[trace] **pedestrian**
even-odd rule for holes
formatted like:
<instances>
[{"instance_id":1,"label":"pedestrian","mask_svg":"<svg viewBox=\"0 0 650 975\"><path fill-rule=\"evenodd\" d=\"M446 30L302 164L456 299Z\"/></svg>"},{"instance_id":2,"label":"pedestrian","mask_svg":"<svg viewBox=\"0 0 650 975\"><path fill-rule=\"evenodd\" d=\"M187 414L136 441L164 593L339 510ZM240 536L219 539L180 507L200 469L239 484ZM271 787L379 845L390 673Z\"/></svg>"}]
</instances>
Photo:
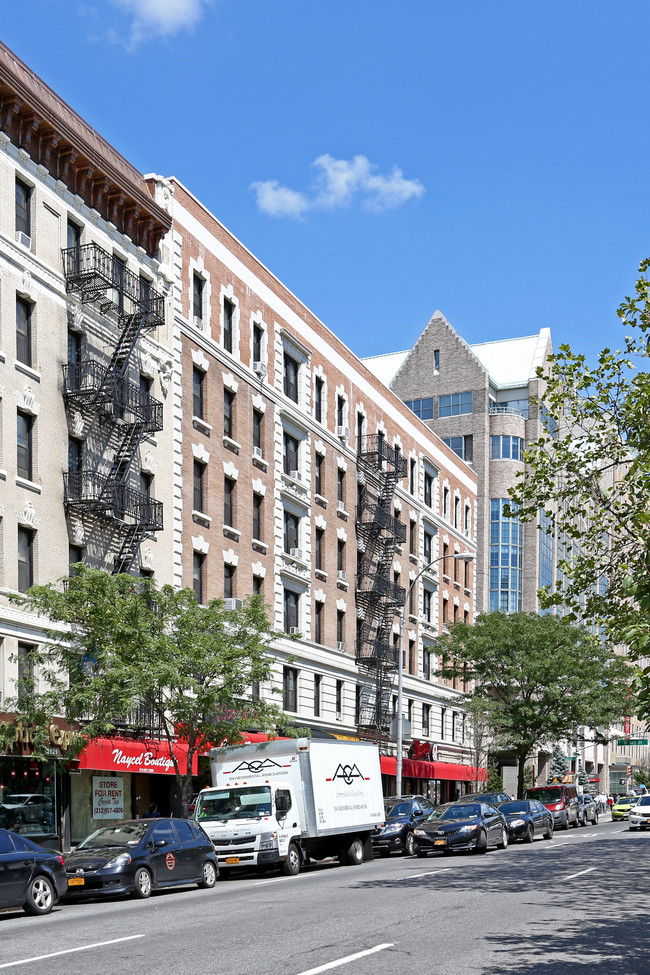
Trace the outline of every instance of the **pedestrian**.
<instances>
[{"instance_id":1,"label":"pedestrian","mask_svg":"<svg viewBox=\"0 0 650 975\"><path fill-rule=\"evenodd\" d=\"M152 802L149 809L145 815L145 818L160 818L161 816L156 803Z\"/></svg>"},{"instance_id":2,"label":"pedestrian","mask_svg":"<svg viewBox=\"0 0 650 975\"><path fill-rule=\"evenodd\" d=\"M607 798L607 803L610 813L611 813L614 802L614 796L610 794Z\"/></svg>"}]
</instances>

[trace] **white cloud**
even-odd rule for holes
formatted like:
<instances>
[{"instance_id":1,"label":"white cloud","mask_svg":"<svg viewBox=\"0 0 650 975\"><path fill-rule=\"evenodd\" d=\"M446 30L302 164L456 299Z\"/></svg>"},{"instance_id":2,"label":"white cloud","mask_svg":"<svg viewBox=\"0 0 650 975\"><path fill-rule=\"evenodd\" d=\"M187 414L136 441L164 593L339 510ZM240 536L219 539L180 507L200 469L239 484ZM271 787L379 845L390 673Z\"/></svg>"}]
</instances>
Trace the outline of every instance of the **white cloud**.
<instances>
[{"instance_id":1,"label":"white cloud","mask_svg":"<svg viewBox=\"0 0 650 975\"><path fill-rule=\"evenodd\" d=\"M128 14L130 21L126 26L127 42L131 50L142 42L154 36L169 37L183 30L190 30L194 28L203 15L205 8L212 0L109 0ZM118 37L122 32L112 31Z\"/></svg>"},{"instance_id":2,"label":"white cloud","mask_svg":"<svg viewBox=\"0 0 650 975\"><path fill-rule=\"evenodd\" d=\"M281 185L276 179L251 183L251 190L255 193L259 210L272 216L287 216L301 219L308 210L329 210L350 206L357 197L363 208L376 213L399 207L410 200L420 198L426 191L418 179L407 179L396 165L388 176L377 173L377 166L373 164L363 155L358 155L350 160L337 159L326 153L315 159L312 165L317 172L309 194Z\"/></svg>"}]
</instances>

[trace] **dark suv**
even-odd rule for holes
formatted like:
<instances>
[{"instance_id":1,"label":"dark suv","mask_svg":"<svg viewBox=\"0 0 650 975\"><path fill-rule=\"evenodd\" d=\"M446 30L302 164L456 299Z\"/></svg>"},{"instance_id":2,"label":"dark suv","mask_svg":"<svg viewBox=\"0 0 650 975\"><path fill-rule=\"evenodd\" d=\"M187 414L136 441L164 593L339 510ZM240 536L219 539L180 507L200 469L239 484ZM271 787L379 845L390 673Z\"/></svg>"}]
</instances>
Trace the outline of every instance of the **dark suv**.
<instances>
[{"instance_id":1,"label":"dark suv","mask_svg":"<svg viewBox=\"0 0 650 975\"><path fill-rule=\"evenodd\" d=\"M398 851L407 855L413 855L414 849L413 829L423 821L435 808L433 803L427 798L417 795L409 795L400 797L388 797L384 799L386 820L382 825L377 827L372 837L373 852L388 856L394 851Z\"/></svg>"},{"instance_id":2,"label":"dark suv","mask_svg":"<svg viewBox=\"0 0 650 975\"><path fill-rule=\"evenodd\" d=\"M502 802L511 801L511 796L504 792L485 792L483 793L470 793L459 797L458 802L482 802L494 805Z\"/></svg>"}]
</instances>

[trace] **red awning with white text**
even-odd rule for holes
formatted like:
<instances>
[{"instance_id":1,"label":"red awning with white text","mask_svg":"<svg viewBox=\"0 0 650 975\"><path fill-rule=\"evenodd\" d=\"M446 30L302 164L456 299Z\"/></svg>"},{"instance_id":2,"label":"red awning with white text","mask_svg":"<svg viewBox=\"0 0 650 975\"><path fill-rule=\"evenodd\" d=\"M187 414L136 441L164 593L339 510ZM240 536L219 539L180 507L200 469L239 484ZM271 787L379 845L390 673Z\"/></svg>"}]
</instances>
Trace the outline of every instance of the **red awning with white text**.
<instances>
[{"instance_id":1,"label":"red awning with white text","mask_svg":"<svg viewBox=\"0 0 650 975\"><path fill-rule=\"evenodd\" d=\"M407 759L403 759L403 776L407 778L417 778L429 780L474 781L478 780L482 782L487 780L487 770L479 767L477 776L475 767L462 764L442 762L433 762ZM392 756L381 756L381 772L388 775L396 776L396 758Z\"/></svg>"},{"instance_id":2,"label":"red awning with white text","mask_svg":"<svg viewBox=\"0 0 650 975\"><path fill-rule=\"evenodd\" d=\"M100 737L89 742L79 757L79 768L115 772L130 772L154 774L176 774L169 744L166 740L109 738ZM182 774L186 769L188 747L184 741L176 740L173 747ZM197 754L192 759L192 774L197 775Z\"/></svg>"}]
</instances>

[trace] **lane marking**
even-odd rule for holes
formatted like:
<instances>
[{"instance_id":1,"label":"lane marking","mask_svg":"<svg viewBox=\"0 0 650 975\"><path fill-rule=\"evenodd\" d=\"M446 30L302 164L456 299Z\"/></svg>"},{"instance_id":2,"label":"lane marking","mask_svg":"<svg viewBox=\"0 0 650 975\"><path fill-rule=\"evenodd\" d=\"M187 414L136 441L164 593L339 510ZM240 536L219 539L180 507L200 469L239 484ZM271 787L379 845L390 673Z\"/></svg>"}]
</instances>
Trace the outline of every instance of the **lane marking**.
<instances>
[{"instance_id":1,"label":"lane marking","mask_svg":"<svg viewBox=\"0 0 650 975\"><path fill-rule=\"evenodd\" d=\"M589 873L597 869L595 866L564 877L563 880L571 880L575 878Z\"/></svg>"},{"instance_id":2,"label":"lane marking","mask_svg":"<svg viewBox=\"0 0 650 975\"><path fill-rule=\"evenodd\" d=\"M33 957L0 964L0 969L9 968L15 966L48 959L59 956L78 952L115 944L145 937L142 933L137 935L129 936L102 942L95 943L79 947L68 949L58 951Z\"/></svg>"},{"instance_id":3,"label":"lane marking","mask_svg":"<svg viewBox=\"0 0 650 975\"><path fill-rule=\"evenodd\" d=\"M385 943L376 946L370 949L365 950L305 971L298 974L301 975L317 975L322 972L347 964L351 962L386 949L393 946L393 943Z\"/></svg>"},{"instance_id":4,"label":"lane marking","mask_svg":"<svg viewBox=\"0 0 650 975\"><path fill-rule=\"evenodd\" d=\"M407 877L401 878L403 880L420 878L421 877L431 876L445 872L449 872L451 868L444 868L439 870L417 874L409 875Z\"/></svg>"}]
</instances>

